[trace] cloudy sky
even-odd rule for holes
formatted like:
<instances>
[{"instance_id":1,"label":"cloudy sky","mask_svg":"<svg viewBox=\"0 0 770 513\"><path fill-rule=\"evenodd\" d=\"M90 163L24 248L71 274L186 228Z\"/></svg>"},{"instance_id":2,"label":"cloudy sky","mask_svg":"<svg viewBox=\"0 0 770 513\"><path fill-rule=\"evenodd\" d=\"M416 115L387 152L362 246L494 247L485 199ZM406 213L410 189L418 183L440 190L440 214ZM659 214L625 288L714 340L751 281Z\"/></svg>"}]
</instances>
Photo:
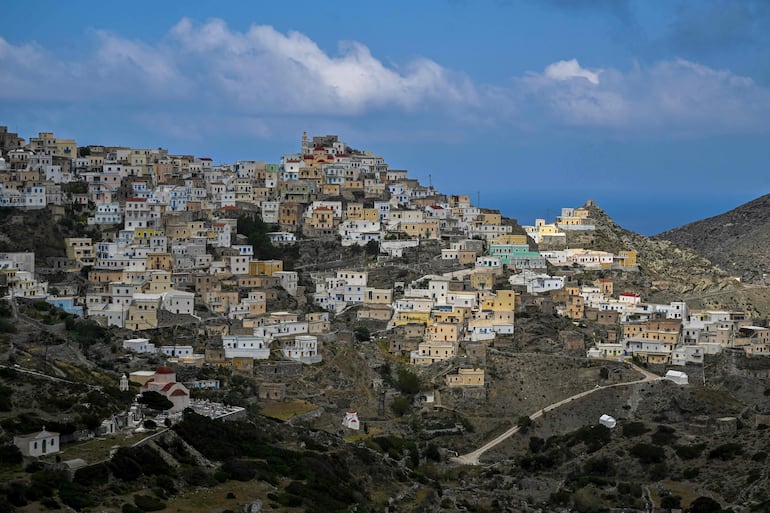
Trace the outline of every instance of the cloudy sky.
<instances>
[{"instance_id":1,"label":"cloudy sky","mask_svg":"<svg viewBox=\"0 0 770 513\"><path fill-rule=\"evenodd\" d=\"M76 137L79 144L124 144L213 157L218 163L250 158L277 162L282 153L298 151L302 130L315 134L337 133L351 146L380 152L389 163L449 193L472 193L484 206L495 207L529 225L536 216L553 218L561 206L575 206L592 197L624 226L649 234L724 211L770 190L770 1L468 0L289 2L133 2L114 4L73 0L69 2L15 2L4 6L0 37L0 121L27 138L39 131L54 131L61 137Z\"/></svg>"}]
</instances>

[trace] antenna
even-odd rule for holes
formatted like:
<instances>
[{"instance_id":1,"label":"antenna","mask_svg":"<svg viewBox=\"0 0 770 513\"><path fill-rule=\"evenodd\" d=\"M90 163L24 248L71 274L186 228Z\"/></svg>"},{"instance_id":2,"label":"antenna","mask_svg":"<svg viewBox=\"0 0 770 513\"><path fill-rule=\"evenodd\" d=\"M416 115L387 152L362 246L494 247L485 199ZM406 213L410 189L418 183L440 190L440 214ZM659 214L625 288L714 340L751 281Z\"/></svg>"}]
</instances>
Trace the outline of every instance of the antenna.
<instances>
[{"instance_id":1,"label":"antenna","mask_svg":"<svg viewBox=\"0 0 770 513\"><path fill-rule=\"evenodd\" d=\"M432 190L433 189L432 180L432 174L429 173L429 186Z\"/></svg>"},{"instance_id":2,"label":"antenna","mask_svg":"<svg viewBox=\"0 0 770 513\"><path fill-rule=\"evenodd\" d=\"M480 199L480 191L477 191L477 206L479 209L481 204Z\"/></svg>"}]
</instances>

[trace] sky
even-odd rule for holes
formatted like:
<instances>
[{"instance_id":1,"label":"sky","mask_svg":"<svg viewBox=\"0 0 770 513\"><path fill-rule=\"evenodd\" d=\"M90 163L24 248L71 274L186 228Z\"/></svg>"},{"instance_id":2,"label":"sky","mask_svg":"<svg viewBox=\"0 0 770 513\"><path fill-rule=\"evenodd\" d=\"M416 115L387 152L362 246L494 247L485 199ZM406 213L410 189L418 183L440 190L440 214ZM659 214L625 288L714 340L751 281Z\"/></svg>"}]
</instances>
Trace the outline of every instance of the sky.
<instances>
[{"instance_id":1,"label":"sky","mask_svg":"<svg viewBox=\"0 0 770 513\"><path fill-rule=\"evenodd\" d=\"M174 153L207 156L222 164L241 159L277 162L282 154L299 151L302 131L314 135L337 134L352 147L382 154L389 164L449 194L469 194L484 207L495 208L527 225L537 217L553 220L562 207L577 206L592 198L623 226L648 235L721 213L770 191L770 0L464 0L292 2L165 2L136 0L129 3L28 1L4 4L0 36L0 122L27 139L43 130L85 144L163 147Z\"/></svg>"}]
</instances>

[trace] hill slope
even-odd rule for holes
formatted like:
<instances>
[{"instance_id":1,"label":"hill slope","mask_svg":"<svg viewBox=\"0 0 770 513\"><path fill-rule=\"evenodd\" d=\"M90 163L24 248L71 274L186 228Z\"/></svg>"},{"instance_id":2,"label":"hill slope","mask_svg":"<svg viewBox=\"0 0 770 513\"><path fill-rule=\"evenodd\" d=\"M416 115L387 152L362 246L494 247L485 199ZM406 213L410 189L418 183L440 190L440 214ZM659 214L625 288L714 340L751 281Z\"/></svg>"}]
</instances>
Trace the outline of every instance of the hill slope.
<instances>
[{"instance_id":1,"label":"hill slope","mask_svg":"<svg viewBox=\"0 0 770 513\"><path fill-rule=\"evenodd\" d=\"M698 252L722 268L746 282L758 282L768 270L768 258L770 258L770 193L722 214L695 222L657 235L654 239L670 241Z\"/></svg>"},{"instance_id":2,"label":"hill slope","mask_svg":"<svg viewBox=\"0 0 770 513\"><path fill-rule=\"evenodd\" d=\"M647 301L666 302L673 300L685 300L691 308L745 311L750 317L770 317L770 287L758 284L745 284L731 276L722 268L713 264L710 260L694 250L661 237L650 238L627 230L617 225L600 207L590 206L589 210L596 226L593 248L614 252L622 250L635 250L638 254L640 273L623 273L616 277L616 289L623 288L643 292Z\"/></svg>"},{"instance_id":3,"label":"hill slope","mask_svg":"<svg viewBox=\"0 0 770 513\"><path fill-rule=\"evenodd\" d=\"M640 285L653 289L665 288L677 295L692 294L726 286L727 278L726 273L716 267L707 259L689 249L679 247L675 244L666 240L652 239L625 229L616 224L609 215L598 206L589 206L590 215L595 223L595 248L616 253L622 250L635 250L638 254L638 260L640 264Z\"/></svg>"}]
</instances>

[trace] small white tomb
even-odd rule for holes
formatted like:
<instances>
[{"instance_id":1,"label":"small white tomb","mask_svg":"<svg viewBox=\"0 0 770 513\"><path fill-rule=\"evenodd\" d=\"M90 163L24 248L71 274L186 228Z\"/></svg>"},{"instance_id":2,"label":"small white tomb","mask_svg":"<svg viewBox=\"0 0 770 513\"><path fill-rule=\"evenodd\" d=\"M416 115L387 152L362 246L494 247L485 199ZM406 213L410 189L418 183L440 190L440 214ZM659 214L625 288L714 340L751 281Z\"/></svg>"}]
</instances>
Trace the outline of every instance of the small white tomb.
<instances>
[{"instance_id":1,"label":"small white tomb","mask_svg":"<svg viewBox=\"0 0 770 513\"><path fill-rule=\"evenodd\" d=\"M342 426L355 430L359 430L360 424L358 416L356 410L351 409L346 412L342 422Z\"/></svg>"}]
</instances>

